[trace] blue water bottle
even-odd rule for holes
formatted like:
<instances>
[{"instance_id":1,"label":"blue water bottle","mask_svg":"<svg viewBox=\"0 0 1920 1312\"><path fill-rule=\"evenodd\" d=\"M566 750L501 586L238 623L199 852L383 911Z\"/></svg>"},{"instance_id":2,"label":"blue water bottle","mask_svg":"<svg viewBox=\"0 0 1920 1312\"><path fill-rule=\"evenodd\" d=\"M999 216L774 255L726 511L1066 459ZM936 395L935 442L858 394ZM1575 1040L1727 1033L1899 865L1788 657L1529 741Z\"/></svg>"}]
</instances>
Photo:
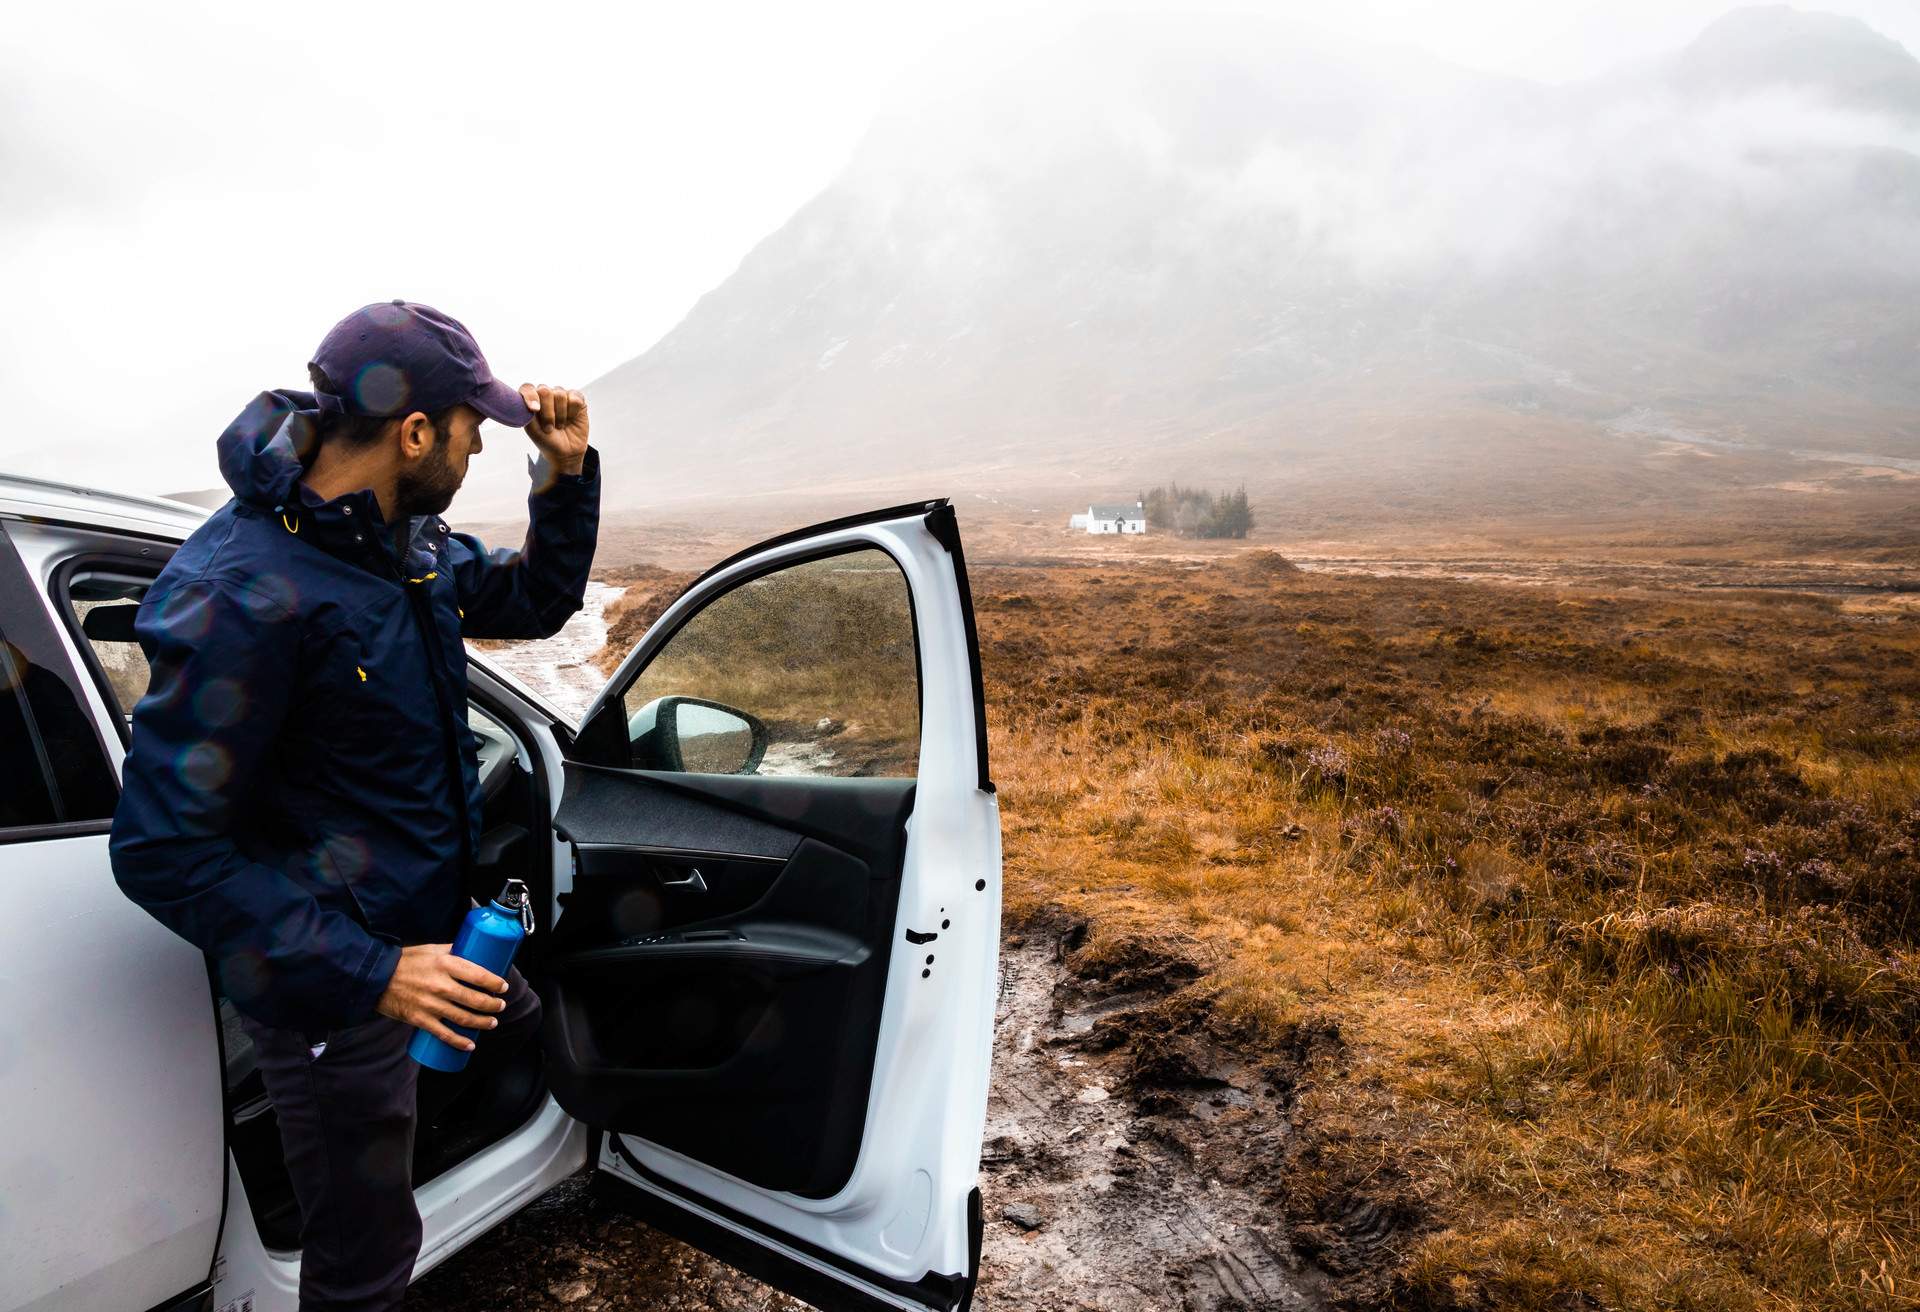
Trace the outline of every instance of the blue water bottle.
<instances>
[{"instance_id":1,"label":"blue water bottle","mask_svg":"<svg viewBox=\"0 0 1920 1312\"><path fill-rule=\"evenodd\" d=\"M519 943L534 929L531 902L525 883L510 878L501 892L491 903L471 909L451 947L451 954L471 960L505 980ZM454 1047L422 1028L409 1040L408 1053L420 1065L443 1072L457 1072L465 1067L472 1052ZM448 1024L455 1033L474 1040L477 1031L463 1026Z\"/></svg>"}]
</instances>

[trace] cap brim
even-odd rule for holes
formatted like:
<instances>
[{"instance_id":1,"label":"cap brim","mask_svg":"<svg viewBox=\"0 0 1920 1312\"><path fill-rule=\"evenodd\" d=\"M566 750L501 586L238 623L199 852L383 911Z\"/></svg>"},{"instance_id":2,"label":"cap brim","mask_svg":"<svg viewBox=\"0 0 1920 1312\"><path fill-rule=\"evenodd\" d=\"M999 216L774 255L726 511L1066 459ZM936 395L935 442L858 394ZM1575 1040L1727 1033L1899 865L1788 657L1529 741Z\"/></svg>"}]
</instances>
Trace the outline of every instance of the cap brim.
<instances>
[{"instance_id":1,"label":"cap brim","mask_svg":"<svg viewBox=\"0 0 1920 1312\"><path fill-rule=\"evenodd\" d=\"M513 428L525 428L535 417L519 390L495 378L468 398L468 403L480 411L485 418Z\"/></svg>"}]
</instances>

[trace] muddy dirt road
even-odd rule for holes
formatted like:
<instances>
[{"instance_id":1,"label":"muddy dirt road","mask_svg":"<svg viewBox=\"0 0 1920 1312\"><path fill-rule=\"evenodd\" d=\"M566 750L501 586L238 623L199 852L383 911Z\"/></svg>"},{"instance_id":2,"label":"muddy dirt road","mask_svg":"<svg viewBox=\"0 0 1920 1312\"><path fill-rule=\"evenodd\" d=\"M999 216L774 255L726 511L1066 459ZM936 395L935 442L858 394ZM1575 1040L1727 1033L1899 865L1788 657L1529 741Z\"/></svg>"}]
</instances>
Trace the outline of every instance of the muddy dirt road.
<instances>
[{"instance_id":1,"label":"muddy dirt road","mask_svg":"<svg viewBox=\"0 0 1920 1312\"><path fill-rule=\"evenodd\" d=\"M1284 1063L1257 1068L1220 1057L1186 988L1196 970L1177 956L1146 949L1088 966L1073 951L1079 930L1058 926L1009 938L1003 957L993 1085L982 1170L987 1221L977 1306L1052 1312L1083 1309L1293 1310L1323 1306L1322 1281L1294 1252L1271 1194L1290 1132L1286 1112L1291 1075ZM580 1178L569 1182L422 1279L408 1300L414 1312L529 1312L533 1309L783 1309L804 1307L593 1201Z\"/></svg>"},{"instance_id":2,"label":"muddy dirt road","mask_svg":"<svg viewBox=\"0 0 1920 1312\"><path fill-rule=\"evenodd\" d=\"M509 672L560 709L576 717L583 713L608 680L592 661L607 639L606 608L626 590L594 579L586 585L582 609L569 618L560 631L546 640L486 643L481 650L485 658Z\"/></svg>"},{"instance_id":3,"label":"muddy dirt road","mask_svg":"<svg viewBox=\"0 0 1920 1312\"><path fill-rule=\"evenodd\" d=\"M1264 1196L1287 1139L1286 1078L1239 1064L1195 1034L1179 998L1192 969L1178 957L1143 952L1112 971L1070 968L1075 929L1012 936L1003 949L1001 1002L996 1021L994 1081L983 1158L983 1187L990 1223L983 1253L980 1296L988 1307L1046 1309L1297 1309L1321 1306L1320 1285L1293 1250L1280 1217Z\"/></svg>"}]
</instances>

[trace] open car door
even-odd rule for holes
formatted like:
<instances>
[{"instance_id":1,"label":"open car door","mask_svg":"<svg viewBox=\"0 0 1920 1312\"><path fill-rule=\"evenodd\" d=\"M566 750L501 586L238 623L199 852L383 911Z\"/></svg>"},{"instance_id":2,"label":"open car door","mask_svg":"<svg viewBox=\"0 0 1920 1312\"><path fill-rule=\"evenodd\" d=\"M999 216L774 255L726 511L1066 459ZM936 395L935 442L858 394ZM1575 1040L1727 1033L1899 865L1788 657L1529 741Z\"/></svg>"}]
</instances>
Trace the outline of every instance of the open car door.
<instances>
[{"instance_id":1,"label":"open car door","mask_svg":"<svg viewBox=\"0 0 1920 1312\"><path fill-rule=\"evenodd\" d=\"M977 1175L987 1100L1000 919L1000 844L971 602L955 514L944 499L834 521L764 542L715 566L680 595L627 656L569 744L557 828L574 850L574 870L557 891L561 910L541 951L549 1083L561 1107L596 1130L597 1185L666 1231L820 1308L963 1308L970 1304L982 1230Z\"/></svg>"}]
</instances>

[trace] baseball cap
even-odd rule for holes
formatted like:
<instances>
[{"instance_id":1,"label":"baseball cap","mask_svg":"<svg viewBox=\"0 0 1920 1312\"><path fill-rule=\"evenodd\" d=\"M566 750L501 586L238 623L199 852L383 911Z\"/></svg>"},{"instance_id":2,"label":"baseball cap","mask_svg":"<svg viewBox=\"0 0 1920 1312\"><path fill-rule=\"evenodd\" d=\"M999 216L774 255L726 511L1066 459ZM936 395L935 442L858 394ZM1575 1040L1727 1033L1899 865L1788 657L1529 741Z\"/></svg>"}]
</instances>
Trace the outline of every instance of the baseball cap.
<instances>
[{"instance_id":1,"label":"baseball cap","mask_svg":"<svg viewBox=\"0 0 1920 1312\"><path fill-rule=\"evenodd\" d=\"M518 390L495 378L471 333L459 321L429 306L397 299L361 307L337 323L322 341L311 363L322 371L339 392L315 392L320 407L331 412L383 418L420 411L431 414L463 402L471 405L487 418L511 427L524 428L533 416Z\"/></svg>"}]
</instances>

